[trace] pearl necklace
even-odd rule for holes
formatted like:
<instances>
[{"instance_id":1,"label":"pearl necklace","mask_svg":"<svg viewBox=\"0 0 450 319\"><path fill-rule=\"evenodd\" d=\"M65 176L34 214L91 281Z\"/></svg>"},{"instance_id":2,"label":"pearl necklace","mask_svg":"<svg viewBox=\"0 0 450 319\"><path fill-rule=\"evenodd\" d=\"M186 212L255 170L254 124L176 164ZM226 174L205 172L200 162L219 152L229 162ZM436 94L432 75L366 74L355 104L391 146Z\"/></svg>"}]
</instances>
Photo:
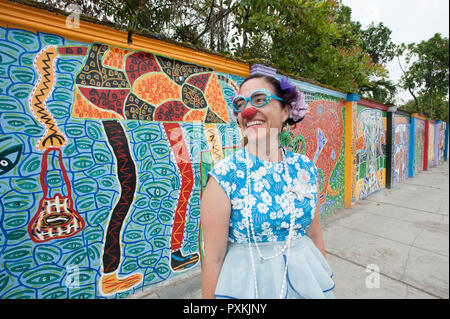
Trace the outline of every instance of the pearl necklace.
<instances>
[{"instance_id":1,"label":"pearl necklace","mask_svg":"<svg viewBox=\"0 0 450 319\"><path fill-rule=\"evenodd\" d=\"M258 297L258 291L256 275L256 271L253 254L252 243L250 232L252 233L256 250L260 258L260 262L262 263L266 260L272 259L277 257L287 250L286 262L283 277L282 285L279 298L282 299L283 293L286 289L286 282L291 240L293 236L294 222L295 217L294 214L295 205L294 200L295 199L294 195L295 193L292 187L292 179L289 174L288 166L285 157L284 150L282 150L282 160L284 167L284 178L288 186L287 192L288 196L288 211L290 215L289 235L284 245L279 252L272 256L264 257L261 252L257 243L254 228L252 214L252 208L249 201L250 189L250 164L249 153L247 149L245 149L246 161L246 168L247 172L246 179L246 200L244 209L244 213L247 223L247 232L252 268L254 276L255 294L256 300Z\"/></svg>"}]
</instances>

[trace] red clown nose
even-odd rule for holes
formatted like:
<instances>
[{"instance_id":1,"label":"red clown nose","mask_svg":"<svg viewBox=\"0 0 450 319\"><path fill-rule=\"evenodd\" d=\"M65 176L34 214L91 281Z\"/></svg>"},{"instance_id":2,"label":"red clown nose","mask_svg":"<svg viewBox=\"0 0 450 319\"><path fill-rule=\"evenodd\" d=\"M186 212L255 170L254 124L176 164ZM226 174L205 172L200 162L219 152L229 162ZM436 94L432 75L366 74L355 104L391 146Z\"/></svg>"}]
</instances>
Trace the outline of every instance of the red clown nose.
<instances>
[{"instance_id":1,"label":"red clown nose","mask_svg":"<svg viewBox=\"0 0 450 319\"><path fill-rule=\"evenodd\" d=\"M251 108L247 108L242 111L241 114L243 118L249 120L253 118L256 115L257 111L255 107L249 107Z\"/></svg>"}]
</instances>

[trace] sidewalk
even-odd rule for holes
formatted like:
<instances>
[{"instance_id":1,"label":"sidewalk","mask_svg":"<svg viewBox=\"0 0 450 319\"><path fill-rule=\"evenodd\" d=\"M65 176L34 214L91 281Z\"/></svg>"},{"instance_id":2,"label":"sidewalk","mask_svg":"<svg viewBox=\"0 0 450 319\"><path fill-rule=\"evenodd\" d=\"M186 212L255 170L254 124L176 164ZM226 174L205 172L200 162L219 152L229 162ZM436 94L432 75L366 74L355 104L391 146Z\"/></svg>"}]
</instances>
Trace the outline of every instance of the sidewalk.
<instances>
[{"instance_id":1,"label":"sidewalk","mask_svg":"<svg viewBox=\"0 0 450 319\"><path fill-rule=\"evenodd\" d=\"M449 298L449 161L423 172L390 190L384 189L370 196L365 200L354 203L352 208L339 211L321 221L327 254L327 259L334 273L335 289L336 298L358 299L377 298L386 299ZM201 288L200 269L196 269L149 291L134 295L130 298L169 298L192 299L201 298Z\"/></svg>"},{"instance_id":2,"label":"sidewalk","mask_svg":"<svg viewBox=\"0 0 450 319\"><path fill-rule=\"evenodd\" d=\"M355 204L351 209L346 209L326 218L322 222L328 261L334 272L335 290L336 298L362 299L369 298L413 298L449 298L449 165L448 161L420 173L416 177L407 180L393 189L384 189ZM379 276L368 268L372 264L379 272Z\"/></svg>"}]
</instances>

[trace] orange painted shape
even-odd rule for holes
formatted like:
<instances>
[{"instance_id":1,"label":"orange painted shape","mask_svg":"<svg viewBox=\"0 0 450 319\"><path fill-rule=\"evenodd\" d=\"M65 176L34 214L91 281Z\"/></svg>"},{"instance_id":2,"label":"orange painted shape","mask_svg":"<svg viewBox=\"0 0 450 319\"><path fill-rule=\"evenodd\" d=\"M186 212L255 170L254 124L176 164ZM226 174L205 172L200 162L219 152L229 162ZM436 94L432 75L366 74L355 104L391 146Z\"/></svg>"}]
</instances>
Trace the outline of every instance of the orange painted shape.
<instances>
[{"instance_id":1,"label":"orange painted shape","mask_svg":"<svg viewBox=\"0 0 450 319\"><path fill-rule=\"evenodd\" d=\"M364 145L364 138L365 137L361 136L356 140L356 150L362 150Z\"/></svg>"},{"instance_id":2,"label":"orange painted shape","mask_svg":"<svg viewBox=\"0 0 450 319\"><path fill-rule=\"evenodd\" d=\"M192 110L184 116L183 122L204 122L204 119L206 114L206 110Z\"/></svg>"},{"instance_id":3,"label":"orange painted shape","mask_svg":"<svg viewBox=\"0 0 450 319\"><path fill-rule=\"evenodd\" d=\"M50 46L43 49L36 57L34 61L34 66L39 75L39 79L32 92L29 99L29 106L35 118L39 120L39 122L45 126L46 130L44 134L37 143L37 149L42 150L51 147L61 147L66 144L67 140L64 134L57 126L57 124L51 113L46 106L46 101L53 89L55 80L54 73L54 62L57 56L57 51L54 46Z\"/></svg>"},{"instance_id":4,"label":"orange painted shape","mask_svg":"<svg viewBox=\"0 0 450 319\"><path fill-rule=\"evenodd\" d=\"M114 293L125 291L135 286L141 282L143 278L142 274L137 273L137 274L130 275L126 277L120 278L118 277L116 272L108 274L103 274L101 281L101 289L104 295L108 295Z\"/></svg>"},{"instance_id":5,"label":"orange painted shape","mask_svg":"<svg viewBox=\"0 0 450 319\"><path fill-rule=\"evenodd\" d=\"M218 81L217 77L215 73L213 73L210 79L207 87L205 93L205 97L209 107L214 111L214 113L227 123L231 122L230 121L227 106L224 99L221 88Z\"/></svg>"},{"instance_id":6,"label":"orange painted shape","mask_svg":"<svg viewBox=\"0 0 450 319\"><path fill-rule=\"evenodd\" d=\"M122 119L117 113L113 112L109 112L98 108L86 100L84 96L83 97L77 89L75 95L75 100L73 104L72 116L78 118L106 119Z\"/></svg>"},{"instance_id":7,"label":"orange painted shape","mask_svg":"<svg viewBox=\"0 0 450 319\"><path fill-rule=\"evenodd\" d=\"M180 100L181 96L181 90L180 86L175 83L168 78L165 74L161 73L148 73L136 80L134 84L133 93L137 95L141 99L153 105L157 106L168 100Z\"/></svg>"},{"instance_id":8,"label":"orange painted shape","mask_svg":"<svg viewBox=\"0 0 450 319\"><path fill-rule=\"evenodd\" d=\"M109 47L109 49L105 54L103 62L103 65L109 67L121 70L123 69L125 55L131 51L115 47Z\"/></svg>"}]
</instances>

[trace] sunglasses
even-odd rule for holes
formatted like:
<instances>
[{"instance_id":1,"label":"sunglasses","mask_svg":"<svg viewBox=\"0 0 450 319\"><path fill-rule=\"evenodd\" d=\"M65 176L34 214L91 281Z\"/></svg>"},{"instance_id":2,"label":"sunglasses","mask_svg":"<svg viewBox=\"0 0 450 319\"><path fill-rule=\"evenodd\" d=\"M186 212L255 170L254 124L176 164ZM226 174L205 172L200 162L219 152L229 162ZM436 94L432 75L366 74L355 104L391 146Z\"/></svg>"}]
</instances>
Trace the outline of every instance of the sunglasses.
<instances>
[{"instance_id":1,"label":"sunglasses","mask_svg":"<svg viewBox=\"0 0 450 319\"><path fill-rule=\"evenodd\" d=\"M249 97L245 97L242 95L235 96L232 101L232 104L235 112L239 113L244 110L248 102L249 102L254 106L259 108L264 106L268 104L271 100L273 98L280 101L283 101L283 99L273 94L269 90L262 88L254 90Z\"/></svg>"}]
</instances>

